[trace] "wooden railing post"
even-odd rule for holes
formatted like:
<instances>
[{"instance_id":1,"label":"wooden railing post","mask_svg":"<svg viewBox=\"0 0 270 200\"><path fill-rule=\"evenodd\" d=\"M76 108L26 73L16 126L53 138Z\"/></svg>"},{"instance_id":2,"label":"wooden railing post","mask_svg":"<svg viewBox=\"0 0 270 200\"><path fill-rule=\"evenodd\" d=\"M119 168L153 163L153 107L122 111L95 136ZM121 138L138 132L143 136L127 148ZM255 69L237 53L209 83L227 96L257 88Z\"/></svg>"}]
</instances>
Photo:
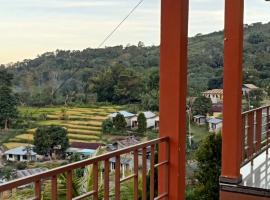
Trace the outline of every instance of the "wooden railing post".
<instances>
[{"instance_id":1,"label":"wooden railing post","mask_svg":"<svg viewBox=\"0 0 270 200\"><path fill-rule=\"evenodd\" d=\"M159 169L159 194L168 192L168 199L173 200L184 200L185 196L185 169L186 125L186 107L187 85L187 56L188 34L188 22L189 0L161 0L161 34L160 57L160 136L170 136L170 154L168 182L169 186L162 184L166 181L165 172L165 166ZM159 149L159 159L162 160L166 159L166 152L165 147L163 144ZM165 190L169 187L168 191Z\"/></svg>"}]
</instances>

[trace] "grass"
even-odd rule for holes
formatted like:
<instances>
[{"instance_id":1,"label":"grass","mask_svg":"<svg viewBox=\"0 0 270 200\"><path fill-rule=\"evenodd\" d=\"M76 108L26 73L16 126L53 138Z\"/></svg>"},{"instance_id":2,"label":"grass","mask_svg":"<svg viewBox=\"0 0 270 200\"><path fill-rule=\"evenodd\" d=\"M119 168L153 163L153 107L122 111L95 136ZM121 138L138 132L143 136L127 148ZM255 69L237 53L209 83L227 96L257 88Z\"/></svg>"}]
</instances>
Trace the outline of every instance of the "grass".
<instances>
[{"instance_id":1,"label":"grass","mask_svg":"<svg viewBox=\"0 0 270 200\"><path fill-rule=\"evenodd\" d=\"M17 148L15 147L25 146L29 145L29 143L25 143L13 142L7 142L9 143L5 143L2 145L8 149Z\"/></svg>"},{"instance_id":2,"label":"grass","mask_svg":"<svg viewBox=\"0 0 270 200\"><path fill-rule=\"evenodd\" d=\"M33 134L20 134L22 135L18 135L14 138L16 138L24 140L28 140L32 141L33 139Z\"/></svg>"},{"instance_id":3,"label":"grass","mask_svg":"<svg viewBox=\"0 0 270 200\"><path fill-rule=\"evenodd\" d=\"M101 141L101 126L104 119L111 113L121 109L119 106L104 106L92 105L94 106L76 107L48 107L38 109L31 107L22 107L18 109L21 113L29 116L36 122L37 126L48 125L58 125L67 128L68 132L68 136L71 142L78 142ZM9 148L16 147L22 145L33 142L33 135L37 128L33 128L16 134L12 134L8 139L3 142ZM60 120L60 117L64 108L66 112L67 118L66 120ZM41 115L47 116L45 118L41 119Z\"/></svg>"},{"instance_id":4,"label":"grass","mask_svg":"<svg viewBox=\"0 0 270 200\"><path fill-rule=\"evenodd\" d=\"M193 136L193 140L197 143L198 143L202 140L207 136L209 132L208 131L207 125L203 125L199 126L193 123L191 123L191 131Z\"/></svg>"}]
</instances>

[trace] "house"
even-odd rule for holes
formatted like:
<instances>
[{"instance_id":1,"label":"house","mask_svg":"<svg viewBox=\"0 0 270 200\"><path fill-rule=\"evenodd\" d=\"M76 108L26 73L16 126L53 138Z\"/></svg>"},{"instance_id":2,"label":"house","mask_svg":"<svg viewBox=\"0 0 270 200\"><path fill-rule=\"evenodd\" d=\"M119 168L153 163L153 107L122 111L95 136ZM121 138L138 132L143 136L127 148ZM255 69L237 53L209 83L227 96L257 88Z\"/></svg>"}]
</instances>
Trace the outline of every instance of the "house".
<instances>
[{"instance_id":1,"label":"house","mask_svg":"<svg viewBox=\"0 0 270 200\"><path fill-rule=\"evenodd\" d=\"M213 132L218 133L220 130L221 132L222 126L222 119L215 118L211 118L208 120L209 132Z\"/></svg>"},{"instance_id":2,"label":"house","mask_svg":"<svg viewBox=\"0 0 270 200\"><path fill-rule=\"evenodd\" d=\"M112 121L114 117L116 117L117 114L122 114L124 117L127 123L127 127L131 127L132 126L131 122L131 118L135 116L135 114L125 111L118 111L120 112L116 112L109 115L108 116Z\"/></svg>"},{"instance_id":3,"label":"house","mask_svg":"<svg viewBox=\"0 0 270 200\"><path fill-rule=\"evenodd\" d=\"M76 142L72 142L70 146L66 151L67 156L70 156L74 154L79 154L81 158L81 159L86 158L92 157L96 152L96 150L100 147L104 145L100 143L92 143Z\"/></svg>"},{"instance_id":4,"label":"house","mask_svg":"<svg viewBox=\"0 0 270 200\"><path fill-rule=\"evenodd\" d=\"M159 123L159 116L154 113L150 111L145 111L147 112L142 112L144 115L146 119L147 127L148 128L157 128L159 124L158 121ZM137 115L131 118L131 126L132 128L136 128L138 126L138 122L137 117L138 119L138 113Z\"/></svg>"},{"instance_id":5,"label":"house","mask_svg":"<svg viewBox=\"0 0 270 200\"><path fill-rule=\"evenodd\" d=\"M74 154L79 154L81 159L86 158L94 157L92 156L95 154L96 150L86 149L77 148L69 147L66 151L67 156L69 157Z\"/></svg>"},{"instance_id":6,"label":"house","mask_svg":"<svg viewBox=\"0 0 270 200\"><path fill-rule=\"evenodd\" d=\"M243 84L242 91L243 95L246 95L244 96L249 95L249 93L253 90L255 90L259 88L253 84Z\"/></svg>"},{"instance_id":7,"label":"house","mask_svg":"<svg viewBox=\"0 0 270 200\"><path fill-rule=\"evenodd\" d=\"M221 102L213 104L212 103L211 110L212 116L215 118L220 118L222 116L223 110L223 103Z\"/></svg>"},{"instance_id":8,"label":"house","mask_svg":"<svg viewBox=\"0 0 270 200\"><path fill-rule=\"evenodd\" d=\"M198 125L204 125L206 122L206 116L202 115L197 115L193 116L193 121Z\"/></svg>"},{"instance_id":9,"label":"house","mask_svg":"<svg viewBox=\"0 0 270 200\"><path fill-rule=\"evenodd\" d=\"M19 146L21 147L14 148L4 152L4 154L6 158L6 160L11 161L36 161L37 159L37 153L36 153L31 149L30 148L27 152L27 147L23 146Z\"/></svg>"},{"instance_id":10,"label":"house","mask_svg":"<svg viewBox=\"0 0 270 200\"><path fill-rule=\"evenodd\" d=\"M70 147L77 148L86 149L90 149L95 150L102 146L104 146L104 144L100 143L95 143L79 142L72 142L70 145Z\"/></svg>"},{"instance_id":11,"label":"house","mask_svg":"<svg viewBox=\"0 0 270 200\"><path fill-rule=\"evenodd\" d=\"M141 142L139 141L134 137L132 136L130 137L126 137L126 138L121 140L117 140L117 141L107 146L107 150L109 151L113 151L115 150L124 148L139 144Z\"/></svg>"},{"instance_id":12,"label":"house","mask_svg":"<svg viewBox=\"0 0 270 200\"><path fill-rule=\"evenodd\" d=\"M213 90L209 90L202 93L202 95L206 97L211 99L212 103L218 103L223 101L223 89L211 89Z\"/></svg>"}]
</instances>

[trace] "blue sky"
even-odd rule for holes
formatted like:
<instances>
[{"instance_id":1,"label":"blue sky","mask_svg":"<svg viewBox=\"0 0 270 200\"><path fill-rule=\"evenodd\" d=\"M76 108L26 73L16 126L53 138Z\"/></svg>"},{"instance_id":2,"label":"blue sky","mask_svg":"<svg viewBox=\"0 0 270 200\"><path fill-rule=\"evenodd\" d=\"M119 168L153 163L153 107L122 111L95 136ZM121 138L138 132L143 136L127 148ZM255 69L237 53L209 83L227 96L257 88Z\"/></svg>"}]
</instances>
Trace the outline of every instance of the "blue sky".
<instances>
[{"instance_id":1,"label":"blue sky","mask_svg":"<svg viewBox=\"0 0 270 200\"><path fill-rule=\"evenodd\" d=\"M139 0L0 0L0 63L14 62L28 58L33 58L42 53L59 49L71 49L69 50L83 49L89 47L95 48L103 39L121 20ZM109 46L123 44L136 44L141 40L147 45L155 45L159 44L159 40L160 0L146 0L111 38L105 45ZM224 0L190 0L190 12L189 35L192 36L198 33L208 33L214 31L223 29L223 16ZM270 3L267 3L263 0L246 0L245 23L262 22L266 22L270 21Z\"/></svg>"}]
</instances>

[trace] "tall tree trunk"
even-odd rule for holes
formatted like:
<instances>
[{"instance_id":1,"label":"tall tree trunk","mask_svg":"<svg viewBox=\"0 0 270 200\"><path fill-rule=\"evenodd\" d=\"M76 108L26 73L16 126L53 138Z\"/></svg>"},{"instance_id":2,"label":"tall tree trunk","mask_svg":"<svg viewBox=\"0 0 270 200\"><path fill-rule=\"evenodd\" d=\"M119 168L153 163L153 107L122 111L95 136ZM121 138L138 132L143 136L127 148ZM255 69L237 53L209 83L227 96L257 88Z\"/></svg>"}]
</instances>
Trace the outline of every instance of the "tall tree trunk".
<instances>
[{"instance_id":1,"label":"tall tree trunk","mask_svg":"<svg viewBox=\"0 0 270 200\"><path fill-rule=\"evenodd\" d=\"M8 119L5 119L5 128L3 129L8 130Z\"/></svg>"}]
</instances>

